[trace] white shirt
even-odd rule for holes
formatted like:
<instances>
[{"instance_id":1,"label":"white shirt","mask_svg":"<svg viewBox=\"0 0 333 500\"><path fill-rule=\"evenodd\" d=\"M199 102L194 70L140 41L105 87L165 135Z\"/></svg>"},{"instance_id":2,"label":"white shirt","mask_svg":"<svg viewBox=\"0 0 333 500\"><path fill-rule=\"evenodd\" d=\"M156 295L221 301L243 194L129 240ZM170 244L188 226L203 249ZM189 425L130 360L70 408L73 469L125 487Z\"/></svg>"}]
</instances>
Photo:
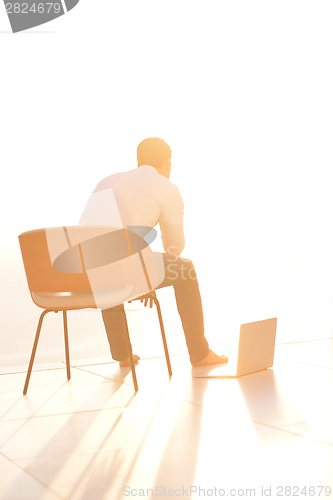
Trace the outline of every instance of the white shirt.
<instances>
[{"instance_id":1,"label":"white shirt","mask_svg":"<svg viewBox=\"0 0 333 500\"><path fill-rule=\"evenodd\" d=\"M184 204L178 188L165 177L159 174L153 166L143 165L138 168L124 172L117 173L107 177L100 181L88 200L79 222L80 225L113 225L122 227L133 226L147 226L153 228L160 222L163 245L166 252L171 247L176 248L176 253L180 254L184 247L183 222Z\"/></svg>"}]
</instances>

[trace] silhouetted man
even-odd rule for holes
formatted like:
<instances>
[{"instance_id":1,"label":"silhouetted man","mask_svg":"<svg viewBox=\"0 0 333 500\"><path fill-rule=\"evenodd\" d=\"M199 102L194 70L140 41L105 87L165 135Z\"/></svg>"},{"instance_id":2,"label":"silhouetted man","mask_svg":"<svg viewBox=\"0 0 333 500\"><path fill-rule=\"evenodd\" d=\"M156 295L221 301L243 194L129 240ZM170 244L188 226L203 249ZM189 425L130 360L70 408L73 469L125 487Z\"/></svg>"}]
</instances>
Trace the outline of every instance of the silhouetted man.
<instances>
[{"instance_id":1,"label":"silhouetted man","mask_svg":"<svg viewBox=\"0 0 333 500\"><path fill-rule=\"evenodd\" d=\"M228 362L227 356L219 356L210 349L204 334L204 323L201 298L195 270L192 261L180 257L185 245L183 222L184 204L178 188L169 181L171 169L171 150L168 144L161 139L155 137L146 139L140 143L137 149L138 168L124 172L120 172L107 177L97 185L86 206L80 220L81 225L102 225L143 226L154 228L159 222L164 252L163 254L164 278L158 288L169 286L174 287L177 306L181 319L192 366L198 366ZM122 316L124 311L124 305L113 308L101 310L113 360L118 360L121 366L129 366L129 361ZM135 363L140 359L138 355L133 355ZM96 197L97 193L105 195ZM144 306L149 302L145 299Z\"/></svg>"}]
</instances>

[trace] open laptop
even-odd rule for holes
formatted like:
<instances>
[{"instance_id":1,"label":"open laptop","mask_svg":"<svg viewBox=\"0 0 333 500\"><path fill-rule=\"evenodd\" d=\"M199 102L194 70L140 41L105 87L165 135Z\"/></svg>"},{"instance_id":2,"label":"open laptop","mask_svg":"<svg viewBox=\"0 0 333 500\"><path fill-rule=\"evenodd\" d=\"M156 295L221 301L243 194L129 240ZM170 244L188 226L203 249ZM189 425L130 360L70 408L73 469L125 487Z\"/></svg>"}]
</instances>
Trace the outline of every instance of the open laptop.
<instances>
[{"instance_id":1,"label":"open laptop","mask_svg":"<svg viewBox=\"0 0 333 500\"><path fill-rule=\"evenodd\" d=\"M229 359L228 363L206 366L192 368L192 377L197 378L222 378L229 377L234 378L261 371L273 366L276 332L277 318L272 318L264 320L240 325L240 330L237 362Z\"/></svg>"}]
</instances>

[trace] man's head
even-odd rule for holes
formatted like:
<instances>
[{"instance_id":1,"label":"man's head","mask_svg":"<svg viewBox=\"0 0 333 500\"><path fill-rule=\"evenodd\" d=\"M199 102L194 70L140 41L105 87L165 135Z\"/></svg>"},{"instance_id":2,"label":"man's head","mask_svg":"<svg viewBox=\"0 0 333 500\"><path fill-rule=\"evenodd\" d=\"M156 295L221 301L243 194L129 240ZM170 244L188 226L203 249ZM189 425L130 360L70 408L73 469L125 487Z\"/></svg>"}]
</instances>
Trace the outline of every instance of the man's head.
<instances>
[{"instance_id":1,"label":"man's head","mask_svg":"<svg viewBox=\"0 0 333 500\"><path fill-rule=\"evenodd\" d=\"M155 137L151 137L142 141L139 145L137 149L137 153L138 167L142 165L149 165L153 167L161 174L169 178L171 166L171 149L169 145L163 140L159 138Z\"/></svg>"}]
</instances>

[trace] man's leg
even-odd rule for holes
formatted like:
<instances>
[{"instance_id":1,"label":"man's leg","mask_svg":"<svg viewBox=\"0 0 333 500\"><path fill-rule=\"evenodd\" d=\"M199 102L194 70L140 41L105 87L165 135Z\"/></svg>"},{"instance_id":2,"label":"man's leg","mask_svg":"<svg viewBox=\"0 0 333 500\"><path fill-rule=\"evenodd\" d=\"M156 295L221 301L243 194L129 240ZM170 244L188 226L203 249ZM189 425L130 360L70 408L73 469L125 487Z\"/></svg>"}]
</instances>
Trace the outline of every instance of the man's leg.
<instances>
[{"instance_id":1,"label":"man's leg","mask_svg":"<svg viewBox=\"0 0 333 500\"><path fill-rule=\"evenodd\" d=\"M194 265L190 260L179 257L173 254L163 254L165 273L165 278L161 284L157 289L172 285L174 287L177 306L178 311L181 319L191 363L194 364L199 362L208 355L210 351L208 343L204 333L204 322L201 297Z\"/></svg>"},{"instance_id":2,"label":"man's leg","mask_svg":"<svg viewBox=\"0 0 333 500\"><path fill-rule=\"evenodd\" d=\"M195 270L193 264L190 260L175 256L174 254L163 254L165 273L165 277L162 283L156 289L168 286L174 286L177 306L181 319L188 349L191 363L196 364L202 361L206 364L213 364L227 360L227 357L223 360L209 349L209 346L204 334L204 324L201 297ZM123 304L114 308L106 309L102 311L103 319L113 359L121 362L128 358L124 327L124 320L127 327L126 315Z\"/></svg>"},{"instance_id":3,"label":"man's leg","mask_svg":"<svg viewBox=\"0 0 333 500\"><path fill-rule=\"evenodd\" d=\"M125 336L126 332L124 331L125 325L128 329L126 316L123 303L121 305L111 308L102 310L102 317L104 322L105 328L109 343L112 357L115 360L120 362L128 358L128 354L126 340Z\"/></svg>"}]
</instances>

